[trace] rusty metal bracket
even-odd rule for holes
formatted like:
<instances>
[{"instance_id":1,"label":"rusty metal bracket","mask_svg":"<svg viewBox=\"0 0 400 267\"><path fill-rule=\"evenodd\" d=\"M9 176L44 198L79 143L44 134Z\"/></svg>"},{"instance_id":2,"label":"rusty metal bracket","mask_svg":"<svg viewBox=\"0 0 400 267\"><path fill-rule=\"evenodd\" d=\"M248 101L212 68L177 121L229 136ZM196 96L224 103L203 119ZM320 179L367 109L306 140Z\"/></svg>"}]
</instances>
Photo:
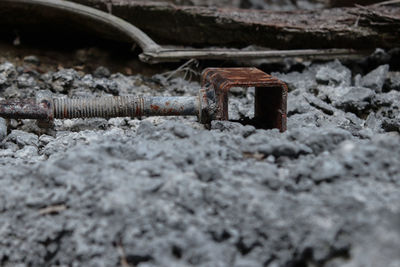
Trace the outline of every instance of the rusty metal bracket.
<instances>
[{"instance_id":1,"label":"rusty metal bracket","mask_svg":"<svg viewBox=\"0 0 400 267\"><path fill-rule=\"evenodd\" d=\"M125 96L71 99L65 98L53 98L48 94L39 91L36 99L10 100L0 101L0 117L20 119L36 119L42 122L49 122L43 125L51 125L52 119L81 118L104 117L102 118L121 117L162 116L198 116L200 122L208 124L213 120L228 120L228 93L231 87L255 87L255 120L261 128L277 128L282 132L286 130L287 86L281 81L255 68L208 68L203 72L202 85L198 96L166 97L145 97Z\"/></svg>"},{"instance_id":2,"label":"rusty metal bracket","mask_svg":"<svg viewBox=\"0 0 400 267\"><path fill-rule=\"evenodd\" d=\"M287 111L287 94L288 90L286 84L278 79L267 74L256 68L207 68L202 75L202 89L200 93L202 96L200 103L200 120L204 123L211 120L228 120L228 96L229 90L233 87L255 87L255 103L254 108L255 112L255 120L261 127L266 129L277 128L282 132L286 130L287 124L286 109Z\"/></svg>"}]
</instances>

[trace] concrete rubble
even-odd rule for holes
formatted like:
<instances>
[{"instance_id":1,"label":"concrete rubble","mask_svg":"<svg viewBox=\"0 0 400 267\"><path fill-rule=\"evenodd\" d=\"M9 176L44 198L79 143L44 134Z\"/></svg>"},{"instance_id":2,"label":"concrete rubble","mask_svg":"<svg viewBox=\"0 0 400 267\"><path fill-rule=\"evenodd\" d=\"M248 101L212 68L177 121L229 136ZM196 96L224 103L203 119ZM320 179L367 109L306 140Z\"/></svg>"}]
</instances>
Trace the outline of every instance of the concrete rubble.
<instances>
[{"instance_id":1,"label":"concrete rubble","mask_svg":"<svg viewBox=\"0 0 400 267\"><path fill-rule=\"evenodd\" d=\"M234 122L214 121L209 131L194 118L130 118L55 120L55 131L43 134L33 121L0 120L0 266L323 266L327 267L342 266L400 266L400 104L399 75L384 64L359 75L338 60L324 64L304 64L302 70L271 73L286 82L290 91L288 99L288 131L282 134L275 130L264 130ZM0 67L0 97L33 97L36 90L49 90L57 96L140 95L196 95L200 85L195 81L187 81L178 77L167 79L162 75L146 77L140 75L126 76L101 67L92 75L69 69L41 74L4 62ZM230 118L237 120L252 115L253 89L246 92L238 90L231 98ZM28 61L41 62L32 56Z\"/></svg>"}]
</instances>

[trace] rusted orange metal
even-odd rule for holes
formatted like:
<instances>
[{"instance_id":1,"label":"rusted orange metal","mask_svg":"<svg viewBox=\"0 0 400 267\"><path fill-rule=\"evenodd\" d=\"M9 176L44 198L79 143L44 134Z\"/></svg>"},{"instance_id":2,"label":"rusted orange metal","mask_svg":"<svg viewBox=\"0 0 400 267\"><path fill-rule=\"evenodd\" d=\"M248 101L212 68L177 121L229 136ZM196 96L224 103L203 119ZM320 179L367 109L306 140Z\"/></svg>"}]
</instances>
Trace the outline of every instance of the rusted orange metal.
<instances>
[{"instance_id":1,"label":"rusted orange metal","mask_svg":"<svg viewBox=\"0 0 400 267\"><path fill-rule=\"evenodd\" d=\"M216 104L216 110L212 117L217 120L228 120L228 92L233 87L255 87L255 120L261 127L266 129L277 128L282 132L286 131L287 125L287 97L288 89L286 84L278 79L267 74L256 68L208 68L203 71L202 78L202 86L205 93L210 90L214 92Z\"/></svg>"}]
</instances>

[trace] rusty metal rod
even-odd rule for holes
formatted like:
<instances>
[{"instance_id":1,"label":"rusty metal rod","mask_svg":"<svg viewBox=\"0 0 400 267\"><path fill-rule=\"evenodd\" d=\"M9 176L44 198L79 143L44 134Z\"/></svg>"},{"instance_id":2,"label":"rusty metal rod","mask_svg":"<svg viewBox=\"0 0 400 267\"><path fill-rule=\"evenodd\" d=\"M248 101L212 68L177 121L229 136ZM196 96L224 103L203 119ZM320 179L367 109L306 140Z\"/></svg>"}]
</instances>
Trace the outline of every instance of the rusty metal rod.
<instances>
[{"instance_id":1,"label":"rusty metal rod","mask_svg":"<svg viewBox=\"0 0 400 267\"><path fill-rule=\"evenodd\" d=\"M48 119L48 110L46 106L37 103L36 99L25 99L23 100L12 100L0 101L0 117L6 118L23 119Z\"/></svg>"},{"instance_id":2,"label":"rusty metal rod","mask_svg":"<svg viewBox=\"0 0 400 267\"><path fill-rule=\"evenodd\" d=\"M8 118L27 119L39 119L43 120L47 119L86 118L100 117L104 118L121 117L158 116L183 116L188 115L196 116L199 112L199 108L198 97L143 97L121 96L115 97L81 98L73 99L66 98L40 99L10 100L0 101L0 117Z\"/></svg>"}]
</instances>

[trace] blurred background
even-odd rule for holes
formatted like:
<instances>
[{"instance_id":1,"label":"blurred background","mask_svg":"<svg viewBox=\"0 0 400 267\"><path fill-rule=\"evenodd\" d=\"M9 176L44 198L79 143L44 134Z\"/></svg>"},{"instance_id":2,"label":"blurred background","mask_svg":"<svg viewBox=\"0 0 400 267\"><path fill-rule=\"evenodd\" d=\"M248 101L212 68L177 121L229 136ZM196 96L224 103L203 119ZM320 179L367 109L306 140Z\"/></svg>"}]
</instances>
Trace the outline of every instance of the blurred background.
<instances>
[{"instance_id":1,"label":"blurred background","mask_svg":"<svg viewBox=\"0 0 400 267\"><path fill-rule=\"evenodd\" d=\"M179 5L186 5L216 7L231 7L240 8L255 9L278 10L286 11L300 9L308 9L312 10L333 7L349 6L353 6L356 4L365 5L374 4L372 3L383 2L378 0L154 0L160 2L168 2Z\"/></svg>"}]
</instances>

